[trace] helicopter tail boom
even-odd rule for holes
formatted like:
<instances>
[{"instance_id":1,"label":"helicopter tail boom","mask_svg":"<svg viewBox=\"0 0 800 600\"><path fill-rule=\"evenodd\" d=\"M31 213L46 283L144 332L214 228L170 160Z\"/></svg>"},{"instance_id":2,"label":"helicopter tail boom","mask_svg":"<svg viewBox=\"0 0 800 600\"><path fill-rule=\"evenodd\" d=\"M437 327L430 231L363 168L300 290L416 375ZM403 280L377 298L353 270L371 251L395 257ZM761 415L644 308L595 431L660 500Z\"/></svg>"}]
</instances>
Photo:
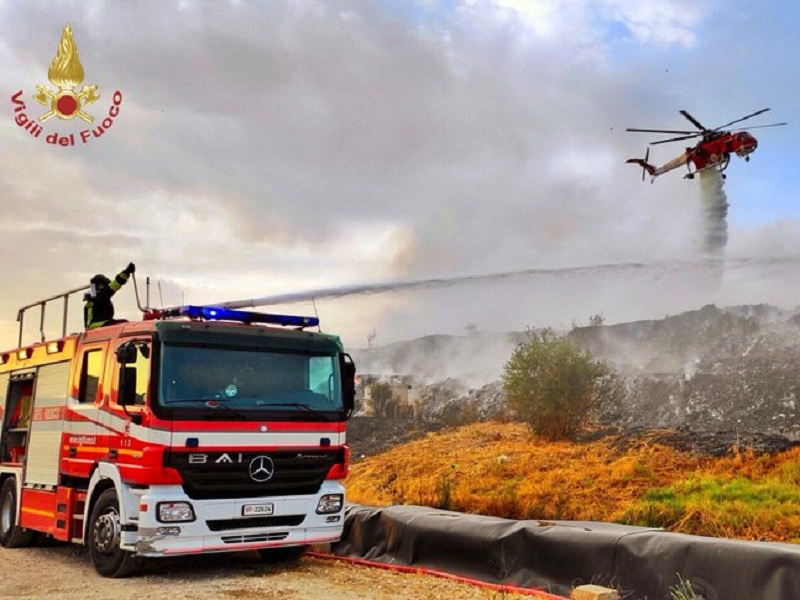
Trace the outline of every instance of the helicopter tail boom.
<instances>
[{"instance_id":1,"label":"helicopter tail boom","mask_svg":"<svg viewBox=\"0 0 800 600\"><path fill-rule=\"evenodd\" d=\"M638 164L642 167L644 171L651 175L655 175L656 167L646 162L642 159L627 159L626 163Z\"/></svg>"},{"instance_id":2,"label":"helicopter tail boom","mask_svg":"<svg viewBox=\"0 0 800 600\"><path fill-rule=\"evenodd\" d=\"M634 158L626 160L626 163L636 164L642 167L642 181L646 180L645 179L645 173L648 173L654 179L657 175L656 171L656 167L647 162L649 158L649 153L650 151L648 147L644 159Z\"/></svg>"}]
</instances>

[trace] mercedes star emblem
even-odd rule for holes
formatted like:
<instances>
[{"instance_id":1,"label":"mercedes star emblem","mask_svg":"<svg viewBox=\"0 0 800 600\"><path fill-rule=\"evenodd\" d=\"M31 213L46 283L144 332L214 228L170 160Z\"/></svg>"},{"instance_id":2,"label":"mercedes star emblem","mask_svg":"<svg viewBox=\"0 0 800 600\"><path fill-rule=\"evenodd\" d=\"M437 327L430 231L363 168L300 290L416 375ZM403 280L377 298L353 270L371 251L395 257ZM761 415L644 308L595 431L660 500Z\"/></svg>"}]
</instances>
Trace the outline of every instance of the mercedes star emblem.
<instances>
[{"instance_id":1,"label":"mercedes star emblem","mask_svg":"<svg viewBox=\"0 0 800 600\"><path fill-rule=\"evenodd\" d=\"M261 483L268 481L274 474L275 470L274 464L271 458L262 455L254 458L249 465L249 474L252 480L256 482Z\"/></svg>"}]
</instances>

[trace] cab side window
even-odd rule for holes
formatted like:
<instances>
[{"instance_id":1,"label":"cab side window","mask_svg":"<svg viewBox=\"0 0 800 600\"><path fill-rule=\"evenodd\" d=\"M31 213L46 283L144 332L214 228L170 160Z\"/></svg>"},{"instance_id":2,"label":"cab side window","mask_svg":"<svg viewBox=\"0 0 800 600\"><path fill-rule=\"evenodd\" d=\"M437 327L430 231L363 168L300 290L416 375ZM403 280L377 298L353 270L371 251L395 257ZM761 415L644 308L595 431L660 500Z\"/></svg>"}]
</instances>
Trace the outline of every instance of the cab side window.
<instances>
[{"instance_id":1,"label":"cab side window","mask_svg":"<svg viewBox=\"0 0 800 600\"><path fill-rule=\"evenodd\" d=\"M119 366L118 380L118 394L133 394L134 406L146 406L149 392L150 374L151 368L150 351L151 347L149 343L140 341L127 342L129 358Z\"/></svg>"},{"instance_id":2,"label":"cab side window","mask_svg":"<svg viewBox=\"0 0 800 600\"><path fill-rule=\"evenodd\" d=\"M146 404L150 378L150 346L146 344L137 344L136 362L132 365L136 370L136 398L135 405L140 406Z\"/></svg>"},{"instance_id":3,"label":"cab side window","mask_svg":"<svg viewBox=\"0 0 800 600\"><path fill-rule=\"evenodd\" d=\"M81 373L78 400L82 403L91 403L96 400L101 374L102 376L103 355L103 351L99 349L89 351L84 354Z\"/></svg>"}]
</instances>

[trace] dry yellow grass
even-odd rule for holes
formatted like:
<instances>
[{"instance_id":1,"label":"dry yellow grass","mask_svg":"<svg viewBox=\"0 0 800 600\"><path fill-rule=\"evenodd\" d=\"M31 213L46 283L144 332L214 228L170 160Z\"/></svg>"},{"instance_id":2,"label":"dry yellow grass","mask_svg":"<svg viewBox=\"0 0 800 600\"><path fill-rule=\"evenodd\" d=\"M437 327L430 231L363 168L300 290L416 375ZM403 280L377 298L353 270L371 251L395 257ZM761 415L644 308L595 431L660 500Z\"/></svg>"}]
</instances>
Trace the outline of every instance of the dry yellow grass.
<instances>
[{"instance_id":1,"label":"dry yellow grass","mask_svg":"<svg viewBox=\"0 0 800 600\"><path fill-rule=\"evenodd\" d=\"M417 504L471 513L522 519L586 520L647 523L651 517L671 530L752 539L796 540L800 524L800 505L774 486L793 487L800 482L800 448L774 456L756 457L746 451L723 459L700 457L659 444L642 441L622 451L615 448L613 437L589 443L549 443L534 439L524 424L491 422L468 425L406 444L353 465L347 483L349 500L367 505ZM663 505L644 498L648 492L673 489L681 502ZM741 508L763 491L770 499L760 516ZM691 496L703 488L694 502L685 502L681 494ZM676 514L654 514L665 506ZM717 496L731 492L731 500ZM730 525L727 512L735 513ZM714 512L724 506L726 514ZM691 482L704 482L699 489ZM734 482L745 482L746 490Z\"/></svg>"}]
</instances>

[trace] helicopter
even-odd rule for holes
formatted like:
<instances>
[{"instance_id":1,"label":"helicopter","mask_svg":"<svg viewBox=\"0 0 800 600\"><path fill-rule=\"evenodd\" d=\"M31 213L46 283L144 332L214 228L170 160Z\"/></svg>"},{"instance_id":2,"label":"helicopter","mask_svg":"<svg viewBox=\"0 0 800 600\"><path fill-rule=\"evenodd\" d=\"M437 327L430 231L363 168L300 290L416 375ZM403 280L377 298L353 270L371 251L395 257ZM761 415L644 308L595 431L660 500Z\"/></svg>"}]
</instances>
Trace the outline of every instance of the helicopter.
<instances>
[{"instance_id":1,"label":"helicopter","mask_svg":"<svg viewBox=\"0 0 800 600\"><path fill-rule=\"evenodd\" d=\"M642 166L642 180L644 181L646 172L651 176L651 183L660 175L685 165L689 171L683 178L693 179L696 173L708 169L715 168L725 177L724 171L728 166L732 152L749 162L751 153L759 146L756 138L744 129L751 129L782 126L788 124L784 122L731 130L724 130L729 126L762 114L771 109L765 108L729 122L713 129L707 128L685 110L678 111L696 127L698 131L629 128L625 131L634 132L680 134L679 136L653 142L649 145L655 145L700 137L701 139L695 146L689 147L679 156L658 167L648 163L650 148L647 149L644 159L632 158L625 162Z\"/></svg>"}]
</instances>

